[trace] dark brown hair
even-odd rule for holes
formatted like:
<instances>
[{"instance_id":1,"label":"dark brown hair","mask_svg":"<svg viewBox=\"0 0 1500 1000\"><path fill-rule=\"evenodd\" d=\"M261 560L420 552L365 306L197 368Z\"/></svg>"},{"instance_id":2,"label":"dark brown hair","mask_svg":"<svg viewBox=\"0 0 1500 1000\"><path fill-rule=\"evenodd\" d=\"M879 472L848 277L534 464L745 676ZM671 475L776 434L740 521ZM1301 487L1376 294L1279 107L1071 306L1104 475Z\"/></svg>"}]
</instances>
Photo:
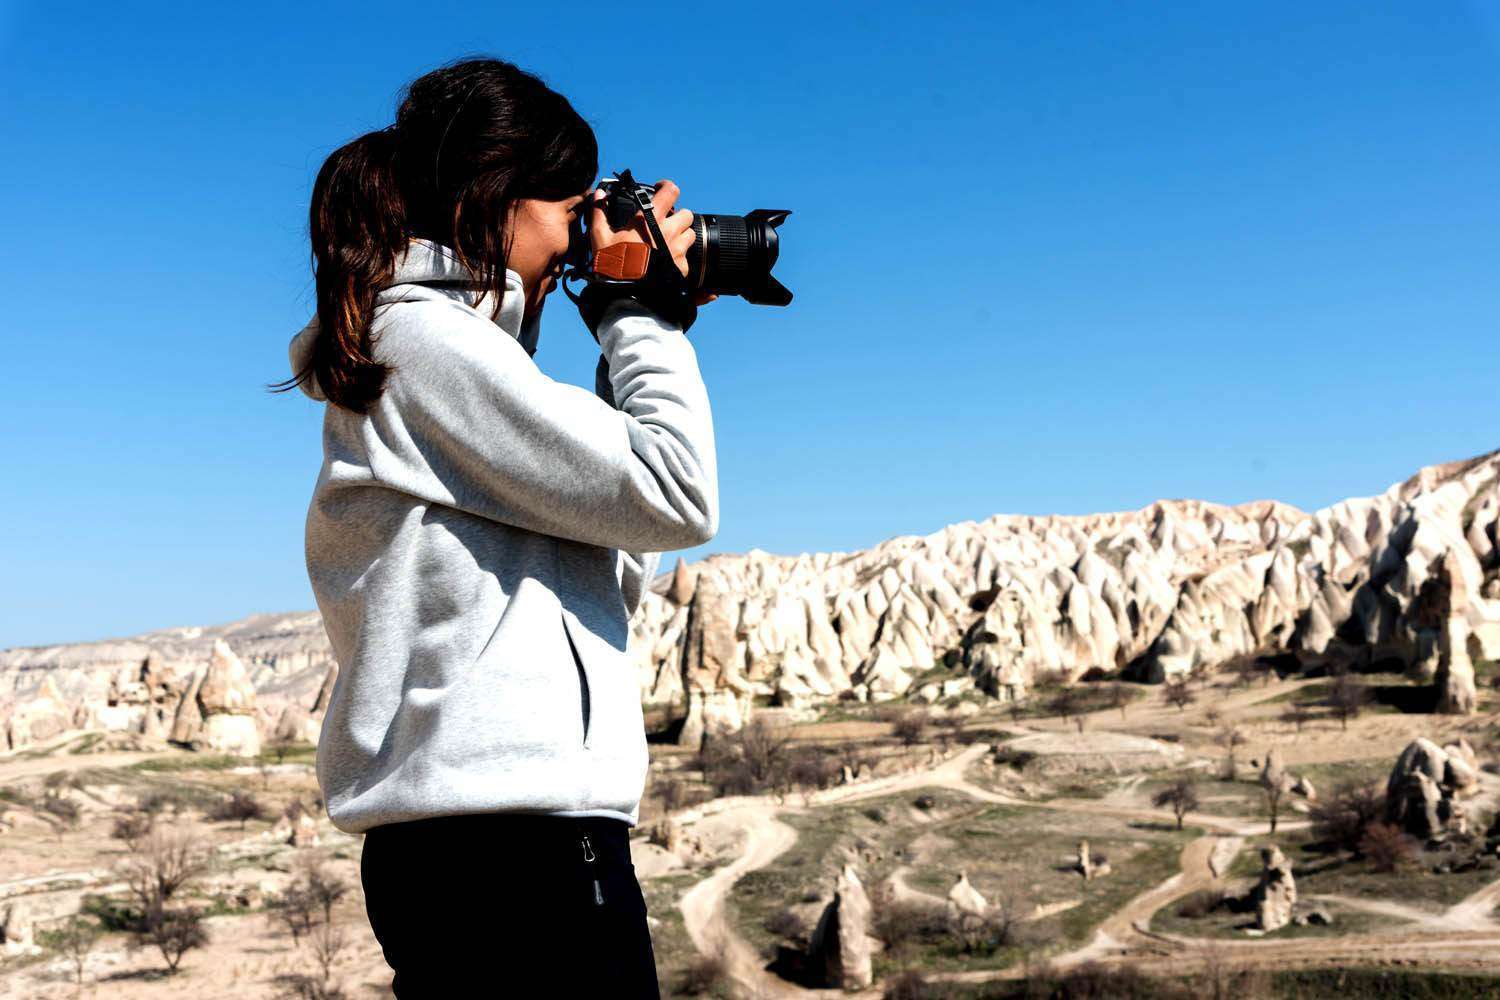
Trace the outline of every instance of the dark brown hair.
<instances>
[{"instance_id":1,"label":"dark brown hair","mask_svg":"<svg viewBox=\"0 0 1500 1000\"><path fill-rule=\"evenodd\" d=\"M330 403L361 413L381 394L389 368L373 358L369 327L377 292L387 284L410 238L423 238L452 249L494 299L493 319L498 317L505 289L505 273L513 235L505 224L513 202L521 197L557 201L587 191L598 171L597 144L593 131L565 99L532 74L500 59L473 58L457 61L418 78L402 89L395 124L362 136L332 152L320 170L312 190L309 229L316 286L319 329L308 364L274 391L285 391L313 376Z\"/></svg>"}]
</instances>

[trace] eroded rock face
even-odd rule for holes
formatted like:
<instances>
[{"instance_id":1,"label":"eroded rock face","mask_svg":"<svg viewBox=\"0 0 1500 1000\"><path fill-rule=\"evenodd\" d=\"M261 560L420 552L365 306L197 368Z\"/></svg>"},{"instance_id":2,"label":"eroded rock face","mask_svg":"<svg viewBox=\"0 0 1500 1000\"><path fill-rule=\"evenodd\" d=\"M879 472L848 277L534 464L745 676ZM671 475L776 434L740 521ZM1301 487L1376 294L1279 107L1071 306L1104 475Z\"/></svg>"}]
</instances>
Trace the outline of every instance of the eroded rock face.
<instances>
[{"instance_id":1,"label":"eroded rock face","mask_svg":"<svg viewBox=\"0 0 1500 1000\"><path fill-rule=\"evenodd\" d=\"M1121 669L1139 680L1158 681L1235 659L1277 655L1309 664L1392 658L1437 685L1443 709L1464 714L1474 708L1473 660L1500 659L1500 452L1428 468L1376 496L1349 499L1309 514L1268 500L1231 507L1191 500L1160 501L1140 510L1079 516L1002 515L953 525L928 535L896 537L865 551L776 556L757 550L678 565L652 582L631 625L628 652L638 673L643 701L685 714L684 743L697 743L706 729L744 725L755 697L802 709L846 697L875 702L899 697L946 698L970 685L1000 700L1026 696L1040 675L1076 679L1092 668ZM190 742L204 725L182 698L222 639L242 660L269 732L293 703L319 717L335 678L325 632L316 613L254 616L226 626L161 630L128 640L0 651L0 742L31 741L61 725L146 732L148 701L176 740ZM68 712L48 705L25 707L43 676L53 677ZM208 701L233 716L233 693L209 684Z\"/></svg>"},{"instance_id":2,"label":"eroded rock face","mask_svg":"<svg viewBox=\"0 0 1500 1000\"><path fill-rule=\"evenodd\" d=\"M40 684L30 696L20 701L11 711L5 726L6 749L19 748L52 739L73 728L74 709L59 691L55 679L50 675L43 678Z\"/></svg>"},{"instance_id":3,"label":"eroded rock face","mask_svg":"<svg viewBox=\"0 0 1500 1000\"><path fill-rule=\"evenodd\" d=\"M1071 517L1002 516L952 526L928 536L896 538L864 552L778 557L755 551L742 556L716 556L698 565L691 602L698 606L703 588L734 597L715 614L697 617L697 628L721 631L720 643L686 625L681 574L654 582L636 621L643 695L649 703L687 705L691 720L706 699L709 681L695 667L703 646L721 648L745 687L793 706L831 701L847 692L859 701L942 697L946 681L966 681L998 700L1024 697L1043 674L1075 679L1091 668L1123 669L1140 680L1158 681L1239 658L1284 655L1309 664L1376 657L1430 663L1432 677L1443 671L1444 704L1451 712L1468 710L1472 656L1500 657L1500 551L1494 541L1500 506L1500 453L1429 468L1378 496L1350 499L1310 514L1271 501L1228 507L1195 501L1161 501L1139 511ZM1444 633L1419 621L1418 594L1439 575L1453 580L1459 593Z\"/></svg>"},{"instance_id":4,"label":"eroded rock face","mask_svg":"<svg viewBox=\"0 0 1500 1000\"><path fill-rule=\"evenodd\" d=\"M1446 714L1469 715L1475 711L1477 702L1474 671L1468 649L1470 626L1468 619L1469 601L1467 584L1457 557L1451 549L1443 557L1437 579L1439 583L1441 622L1439 626L1437 648L1437 666L1434 678L1438 695L1438 710Z\"/></svg>"},{"instance_id":5,"label":"eroded rock face","mask_svg":"<svg viewBox=\"0 0 1500 1000\"><path fill-rule=\"evenodd\" d=\"M1251 898L1256 914L1256 926L1263 931L1273 931L1286 926L1292 921L1297 895L1291 863L1277 847L1273 845L1261 849L1263 868L1259 881L1252 891Z\"/></svg>"},{"instance_id":6,"label":"eroded rock face","mask_svg":"<svg viewBox=\"0 0 1500 1000\"><path fill-rule=\"evenodd\" d=\"M320 681L333 671L332 659L323 625L316 612L284 615L257 615L229 625L165 629L126 639L64 645L0 650L0 745L10 742L13 732L23 746L49 740L59 725L95 731L133 733L154 739L173 739L188 745L200 737L203 721L195 686L203 681L217 641L226 641L240 658L257 710L257 727L262 738L287 705L311 706ZM64 708L50 707L40 725L33 725L42 706L25 704L42 696L61 702ZM211 686L208 696L211 702L218 698ZM319 718L326 703L312 711ZM45 689L38 686L39 677L48 683Z\"/></svg>"},{"instance_id":7,"label":"eroded rock face","mask_svg":"<svg viewBox=\"0 0 1500 1000\"><path fill-rule=\"evenodd\" d=\"M1451 833L1463 833L1467 828L1463 800L1477 792L1479 785L1478 763L1475 751L1464 737L1442 748L1426 738L1418 738L1406 747L1398 758L1388 780L1386 798L1387 821L1423 840L1437 839Z\"/></svg>"},{"instance_id":8,"label":"eroded rock face","mask_svg":"<svg viewBox=\"0 0 1500 1000\"><path fill-rule=\"evenodd\" d=\"M851 865L846 863L836 882L833 899L825 908L810 939L809 946L809 967L823 984L836 988L851 989L868 987L873 982L869 933L871 914L871 904L862 883Z\"/></svg>"}]
</instances>

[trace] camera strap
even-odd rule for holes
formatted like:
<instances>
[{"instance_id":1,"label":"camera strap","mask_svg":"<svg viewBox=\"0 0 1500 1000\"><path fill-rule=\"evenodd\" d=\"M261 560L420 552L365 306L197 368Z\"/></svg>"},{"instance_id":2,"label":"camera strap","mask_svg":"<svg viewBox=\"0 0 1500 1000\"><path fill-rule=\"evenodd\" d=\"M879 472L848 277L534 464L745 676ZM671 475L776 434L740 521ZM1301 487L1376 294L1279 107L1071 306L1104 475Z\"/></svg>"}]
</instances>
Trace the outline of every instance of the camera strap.
<instances>
[{"instance_id":1,"label":"camera strap","mask_svg":"<svg viewBox=\"0 0 1500 1000\"><path fill-rule=\"evenodd\" d=\"M654 246L631 242L613 244L592 254L590 268L579 275L588 283L582 293L575 296L564 281L563 290L575 304L593 336L598 339L597 327L607 307L620 298L631 298L670 322L679 324L685 333L695 321L697 309L691 290L676 264L654 214L653 205L641 190L633 190L634 198L643 215Z\"/></svg>"}]
</instances>

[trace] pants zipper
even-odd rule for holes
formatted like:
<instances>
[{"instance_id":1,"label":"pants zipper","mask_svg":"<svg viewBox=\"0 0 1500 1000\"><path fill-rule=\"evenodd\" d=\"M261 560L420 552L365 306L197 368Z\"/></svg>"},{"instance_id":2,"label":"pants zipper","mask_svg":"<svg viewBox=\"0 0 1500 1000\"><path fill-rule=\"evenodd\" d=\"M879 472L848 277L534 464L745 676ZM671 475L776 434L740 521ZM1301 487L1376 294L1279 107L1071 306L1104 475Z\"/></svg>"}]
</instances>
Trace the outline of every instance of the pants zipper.
<instances>
[{"instance_id":1,"label":"pants zipper","mask_svg":"<svg viewBox=\"0 0 1500 1000\"><path fill-rule=\"evenodd\" d=\"M581 844L585 864L593 865L597 857L592 847L588 835L584 834L581 838ZM592 879L595 904L600 906L604 904L601 885L597 877Z\"/></svg>"}]
</instances>

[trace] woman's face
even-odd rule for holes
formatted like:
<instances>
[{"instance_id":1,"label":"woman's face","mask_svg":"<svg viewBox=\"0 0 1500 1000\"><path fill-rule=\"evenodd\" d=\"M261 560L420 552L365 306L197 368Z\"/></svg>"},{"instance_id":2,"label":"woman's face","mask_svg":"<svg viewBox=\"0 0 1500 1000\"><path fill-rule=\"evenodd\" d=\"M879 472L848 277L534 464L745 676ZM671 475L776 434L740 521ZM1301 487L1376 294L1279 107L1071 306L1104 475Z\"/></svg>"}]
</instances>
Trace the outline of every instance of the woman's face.
<instances>
[{"instance_id":1,"label":"woman's face","mask_svg":"<svg viewBox=\"0 0 1500 1000\"><path fill-rule=\"evenodd\" d=\"M546 296L556 288L569 246L570 227L592 191L556 201L523 198L514 201L511 212L512 243L507 264L520 275L525 287L527 316L540 308Z\"/></svg>"}]
</instances>

